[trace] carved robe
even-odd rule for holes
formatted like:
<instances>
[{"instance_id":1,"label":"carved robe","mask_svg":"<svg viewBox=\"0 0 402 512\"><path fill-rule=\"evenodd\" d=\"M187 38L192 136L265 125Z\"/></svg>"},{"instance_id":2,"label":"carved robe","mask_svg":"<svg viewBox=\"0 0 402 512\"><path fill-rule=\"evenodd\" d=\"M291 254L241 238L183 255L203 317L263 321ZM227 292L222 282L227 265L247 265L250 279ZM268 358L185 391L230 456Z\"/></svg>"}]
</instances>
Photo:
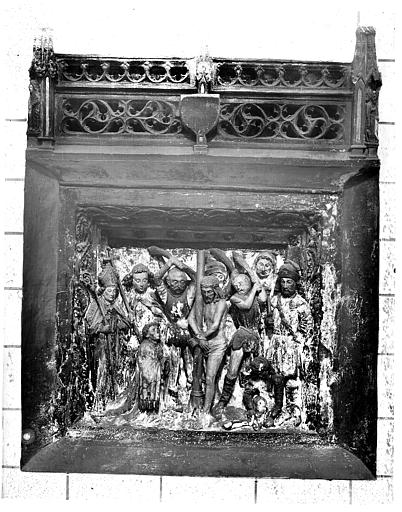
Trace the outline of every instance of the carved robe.
<instances>
[{"instance_id":1,"label":"carved robe","mask_svg":"<svg viewBox=\"0 0 402 512\"><path fill-rule=\"evenodd\" d=\"M303 351L303 346L311 344L312 338L313 320L309 306L305 299L296 293L294 297L284 297L279 294L272 297L273 333L266 355L267 359L271 361L276 373L288 377L297 378L298 372L302 367Z\"/></svg>"},{"instance_id":2,"label":"carved robe","mask_svg":"<svg viewBox=\"0 0 402 512\"><path fill-rule=\"evenodd\" d=\"M92 377L92 381L95 388L95 406L100 410L104 409L107 401L115 399L117 395L125 383L125 364L121 364L125 361L126 343L125 334L129 329L129 323L123 310L117 302L109 303L100 295L98 301L105 314L105 319L96 301L92 299L85 314L93 360L93 369L95 373ZM106 325L109 325L110 329L105 329Z\"/></svg>"},{"instance_id":3,"label":"carved robe","mask_svg":"<svg viewBox=\"0 0 402 512\"><path fill-rule=\"evenodd\" d=\"M144 340L140 345L138 352L137 363L138 385L138 402L140 411L158 411L160 403L162 387L163 387L163 375L168 371L166 358L161 344L148 340Z\"/></svg>"}]
</instances>

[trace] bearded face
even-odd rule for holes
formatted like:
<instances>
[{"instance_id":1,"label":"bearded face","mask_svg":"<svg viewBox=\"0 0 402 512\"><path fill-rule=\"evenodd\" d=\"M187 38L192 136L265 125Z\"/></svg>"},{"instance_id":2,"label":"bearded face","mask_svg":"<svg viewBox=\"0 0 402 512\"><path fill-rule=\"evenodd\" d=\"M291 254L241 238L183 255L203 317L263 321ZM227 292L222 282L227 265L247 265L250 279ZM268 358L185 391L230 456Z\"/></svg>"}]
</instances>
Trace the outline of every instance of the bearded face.
<instances>
[{"instance_id":1,"label":"bearded face","mask_svg":"<svg viewBox=\"0 0 402 512\"><path fill-rule=\"evenodd\" d=\"M166 282L171 292L176 295L180 295L186 290L188 283L187 275L182 271L178 269L171 269L168 274Z\"/></svg>"},{"instance_id":2,"label":"bearded face","mask_svg":"<svg viewBox=\"0 0 402 512\"><path fill-rule=\"evenodd\" d=\"M201 286L201 292L205 303L208 304L212 303L215 298L216 294L216 293L213 287L207 286Z\"/></svg>"},{"instance_id":3,"label":"bearded face","mask_svg":"<svg viewBox=\"0 0 402 512\"><path fill-rule=\"evenodd\" d=\"M146 272L141 272L139 273L134 273L133 276L133 286L136 292L143 293L147 290L149 286L149 282L148 273Z\"/></svg>"},{"instance_id":4,"label":"bearded face","mask_svg":"<svg viewBox=\"0 0 402 512\"><path fill-rule=\"evenodd\" d=\"M293 279L289 278L281 278L280 281L281 293L283 297L292 297L296 292L296 283Z\"/></svg>"}]
</instances>

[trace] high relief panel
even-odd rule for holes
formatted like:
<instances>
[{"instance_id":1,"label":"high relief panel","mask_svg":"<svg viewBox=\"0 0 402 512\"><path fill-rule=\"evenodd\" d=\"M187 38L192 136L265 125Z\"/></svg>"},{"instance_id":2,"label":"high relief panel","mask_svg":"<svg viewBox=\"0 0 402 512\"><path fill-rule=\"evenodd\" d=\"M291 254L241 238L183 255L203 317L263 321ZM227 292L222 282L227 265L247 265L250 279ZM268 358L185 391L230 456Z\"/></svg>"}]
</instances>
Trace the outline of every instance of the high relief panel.
<instances>
[{"instance_id":1,"label":"high relief panel","mask_svg":"<svg viewBox=\"0 0 402 512\"><path fill-rule=\"evenodd\" d=\"M98 208L81 209L77 215L71 267L71 326L57 340L58 389L54 397L53 414L54 430L63 433L69 428L103 428L126 425L138 428L157 427L161 429L186 430L266 431L270 429L286 428L330 434L332 430L332 405L327 382L332 373L331 350L326 339L336 326L324 308L336 308L333 291L327 281L334 256L328 248L334 236L336 202L332 202L322 219L306 229L296 227L298 221L315 217L287 214L300 234L291 236L281 247L261 249L235 248L135 247L135 243L111 247L105 233L112 235L118 209L107 210L108 216ZM201 213L171 210L170 215L190 225ZM136 222L148 219L149 211L136 209ZM212 226L219 218L219 211L214 211L210 220ZM259 220L256 212L247 219ZM156 209L152 216L156 223L158 218ZM267 211L264 217L274 219ZM127 207L125 218L132 211Z\"/></svg>"}]
</instances>

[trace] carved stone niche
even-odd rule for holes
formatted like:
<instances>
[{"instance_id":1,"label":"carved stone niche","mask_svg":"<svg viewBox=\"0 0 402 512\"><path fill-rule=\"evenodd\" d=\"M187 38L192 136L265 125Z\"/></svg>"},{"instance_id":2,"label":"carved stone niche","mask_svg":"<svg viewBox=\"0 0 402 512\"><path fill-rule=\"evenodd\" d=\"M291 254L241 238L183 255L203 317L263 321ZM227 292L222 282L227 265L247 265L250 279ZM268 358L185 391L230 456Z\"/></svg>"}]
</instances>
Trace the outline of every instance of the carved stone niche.
<instances>
[{"instance_id":1,"label":"carved stone niche","mask_svg":"<svg viewBox=\"0 0 402 512\"><path fill-rule=\"evenodd\" d=\"M22 469L26 471L95 472L147 474L346 479L371 479L376 473L376 439L378 319L378 161L375 155L375 125L372 121L380 82L375 67L358 57L365 54L364 37L374 37L370 31L363 33L353 66L356 91L352 90L350 65L279 63L213 62L215 73L198 94L220 93L220 122L212 129L208 152L194 152L181 133L181 120L176 119L179 94L197 93L183 62L176 63L176 72L169 64L117 60L106 67L101 59L58 56L58 83L50 67L43 77L37 65L32 68L29 142L25 186L24 265L22 335ZM157 414L148 410L132 411L123 398L131 393L137 371L138 333L126 328L124 291L128 305L140 302L133 292L132 266L145 263L155 275L161 263L146 251L151 245L174 254L201 276L214 247L235 261L235 250L250 268L261 253L271 251L278 266L288 258L300 266L301 276L297 291L312 311L308 347L303 347L303 370L288 389L289 396L297 390L301 401L301 424L279 423L259 429L257 420L236 430L203 424L185 412L189 391L183 379L191 358L181 352L176 360L180 375L177 395ZM303 138L307 133L299 118L329 119L333 111L335 125L346 124L341 140L295 144L289 115ZM300 91L314 96L314 102L333 107L337 94L348 107L341 111L317 108L301 111ZM232 423L246 421L239 377L232 395ZM216 400L223 391L228 359L226 355L217 384ZM278 145L271 141L278 136L267 133L273 119L282 126ZM103 306L110 326L101 331L96 323ZM54 149L33 139L51 137ZM48 79L55 96L43 97ZM46 98L54 110L54 117L46 115ZM47 66L53 53L39 54ZM91 124L93 116L112 128ZM107 288L114 289L108 305L104 294ZM167 128L169 140L158 136Z\"/></svg>"}]
</instances>

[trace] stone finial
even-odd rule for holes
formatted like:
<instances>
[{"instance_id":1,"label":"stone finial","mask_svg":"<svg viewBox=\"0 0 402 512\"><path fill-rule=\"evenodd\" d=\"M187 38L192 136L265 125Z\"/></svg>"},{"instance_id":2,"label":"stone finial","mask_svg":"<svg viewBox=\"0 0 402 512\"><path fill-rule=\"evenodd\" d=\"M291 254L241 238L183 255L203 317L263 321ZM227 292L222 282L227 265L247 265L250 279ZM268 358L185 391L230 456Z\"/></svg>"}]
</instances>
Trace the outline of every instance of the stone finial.
<instances>
[{"instance_id":1,"label":"stone finial","mask_svg":"<svg viewBox=\"0 0 402 512\"><path fill-rule=\"evenodd\" d=\"M376 157L378 142L377 132L378 122L378 101L379 91L382 85L381 76L377 64L375 37L376 32L374 27L366 26L359 26L356 31L356 44L354 58L352 64L352 80L355 87L354 102L354 114L353 124L355 128L353 136L352 152L358 156L362 154L369 156Z\"/></svg>"},{"instance_id":2,"label":"stone finial","mask_svg":"<svg viewBox=\"0 0 402 512\"><path fill-rule=\"evenodd\" d=\"M39 37L35 37L33 45L33 58L30 70L30 77L40 79L48 77L54 79L57 75L57 64L53 49L53 41L52 30L48 28L42 28Z\"/></svg>"}]
</instances>

